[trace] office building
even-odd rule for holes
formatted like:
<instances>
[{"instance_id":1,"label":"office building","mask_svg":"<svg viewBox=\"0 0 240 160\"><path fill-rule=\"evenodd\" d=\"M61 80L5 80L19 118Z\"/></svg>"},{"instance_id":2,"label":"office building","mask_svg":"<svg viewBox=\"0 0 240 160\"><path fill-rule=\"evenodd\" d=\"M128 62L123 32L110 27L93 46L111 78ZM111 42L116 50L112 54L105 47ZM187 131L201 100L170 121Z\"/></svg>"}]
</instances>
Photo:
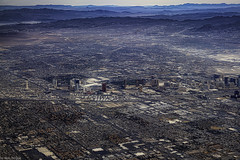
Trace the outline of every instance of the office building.
<instances>
[{"instance_id":1,"label":"office building","mask_svg":"<svg viewBox=\"0 0 240 160\"><path fill-rule=\"evenodd\" d=\"M107 88L106 84L107 83L102 83L102 92L106 92L106 86Z\"/></svg>"}]
</instances>

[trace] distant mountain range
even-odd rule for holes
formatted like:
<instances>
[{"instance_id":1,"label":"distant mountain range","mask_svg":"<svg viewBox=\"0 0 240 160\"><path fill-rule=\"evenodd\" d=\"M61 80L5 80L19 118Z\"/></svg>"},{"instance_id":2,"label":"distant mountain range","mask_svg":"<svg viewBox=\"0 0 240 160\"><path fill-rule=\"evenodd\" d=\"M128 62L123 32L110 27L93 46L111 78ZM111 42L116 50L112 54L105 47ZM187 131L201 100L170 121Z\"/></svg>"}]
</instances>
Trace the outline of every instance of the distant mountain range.
<instances>
[{"instance_id":1,"label":"distant mountain range","mask_svg":"<svg viewBox=\"0 0 240 160\"><path fill-rule=\"evenodd\" d=\"M152 6L113 6L115 5L99 6L90 5L84 6L80 6L60 5L46 5L26 6L0 6L0 10L5 10L20 9L24 8L35 9L41 9L46 8L50 9L67 10L89 11L92 10L107 10L111 11L120 12L128 11L132 13L141 12L149 13L150 12L158 12L167 10L170 11L188 10L205 9L220 9L231 8L240 7L240 4L224 4L226 3L218 4L194 4L188 3L186 4L179 5L159 6L158 5Z\"/></svg>"},{"instance_id":2,"label":"distant mountain range","mask_svg":"<svg viewBox=\"0 0 240 160\"><path fill-rule=\"evenodd\" d=\"M44 23L48 22L50 24L42 24L47 27L77 27L80 23L82 27L89 27L106 26L116 24L152 23L152 24L165 22L163 23L172 22L182 22L191 24L192 21L195 25L193 30L200 31L205 31L225 28L233 28L239 30L238 26L240 21L239 17L240 15L240 4L182 4L184 5L168 6L95 6L91 5L87 6L78 6L56 5L21 6L0 6L0 26L5 25L24 24Z\"/></svg>"},{"instance_id":3,"label":"distant mountain range","mask_svg":"<svg viewBox=\"0 0 240 160\"><path fill-rule=\"evenodd\" d=\"M26 6L0 6L0 22L8 23L11 22L38 21L41 22L50 22L59 20L63 20L81 18L109 17L141 17L157 19L187 20L188 19L192 20L209 18L217 16L229 16L240 15L240 4L182 4L184 5L168 6L106 6L95 6L91 5L87 6L79 6L57 5L48 5Z\"/></svg>"},{"instance_id":4,"label":"distant mountain range","mask_svg":"<svg viewBox=\"0 0 240 160\"><path fill-rule=\"evenodd\" d=\"M0 22L12 22L31 21L42 21L40 22L51 21L62 20L80 18L84 18L103 17L115 16L113 17L123 16L127 14L121 13L123 14L116 12L104 10L84 11L66 10L46 9L48 8L40 9L34 9L22 8L24 9L6 10L0 11Z\"/></svg>"}]
</instances>

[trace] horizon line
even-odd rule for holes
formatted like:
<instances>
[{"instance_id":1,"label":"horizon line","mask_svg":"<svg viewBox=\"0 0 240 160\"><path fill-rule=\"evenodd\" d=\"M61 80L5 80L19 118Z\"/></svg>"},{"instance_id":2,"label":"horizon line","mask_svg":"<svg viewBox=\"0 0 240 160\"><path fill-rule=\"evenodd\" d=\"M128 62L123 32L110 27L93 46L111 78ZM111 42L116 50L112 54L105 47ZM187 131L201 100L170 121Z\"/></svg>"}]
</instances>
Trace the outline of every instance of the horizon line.
<instances>
[{"instance_id":1,"label":"horizon line","mask_svg":"<svg viewBox=\"0 0 240 160\"><path fill-rule=\"evenodd\" d=\"M108 6L125 7L144 7L159 6L159 7L166 6L179 6L188 4L191 5L222 5L220 4L229 5L240 5L240 3L183 3L179 4L165 5L157 5L159 4L153 5L116 5L112 4L114 5L109 4L105 5L97 5L93 4L83 5L76 5L60 4L41 4L37 5L39 4L33 5L2 5L0 4L1 7L5 6L8 7L13 7L15 6L20 7L24 7L29 6L27 7L33 6L31 7L36 6L69 6L73 7L90 6Z\"/></svg>"}]
</instances>

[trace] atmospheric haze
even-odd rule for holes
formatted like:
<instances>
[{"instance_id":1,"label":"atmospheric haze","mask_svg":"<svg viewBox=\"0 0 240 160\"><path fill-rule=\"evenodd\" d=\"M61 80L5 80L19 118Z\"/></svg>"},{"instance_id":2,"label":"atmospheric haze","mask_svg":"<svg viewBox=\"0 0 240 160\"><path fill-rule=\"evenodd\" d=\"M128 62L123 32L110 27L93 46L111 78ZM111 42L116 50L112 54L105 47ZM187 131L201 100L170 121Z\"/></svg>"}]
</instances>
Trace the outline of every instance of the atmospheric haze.
<instances>
[{"instance_id":1,"label":"atmospheric haze","mask_svg":"<svg viewBox=\"0 0 240 160\"><path fill-rule=\"evenodd\" d=\"M209 4L210 3L212 4L225 3L229 4L232 3L236 4L240 3L240 1L238 0L228 0L230 1L222 0L210 0L212 1L206 0L176 0L178 1L172 0L167 0L169 1L163 0L130 0L132 1L126 0L79 0L71 0L67 1L63 0L46 0L36 1L28 0L24 0L18 1L20 0L0 0L0 5L14 5L18 6L41 5L50 5L48 4L57 5L71 5L75 6L80 5L110 5L129 6L138 6L157 5L177 5L187 3L199 3L197 4L205 3Z\"/></svg>"}]
</instances>

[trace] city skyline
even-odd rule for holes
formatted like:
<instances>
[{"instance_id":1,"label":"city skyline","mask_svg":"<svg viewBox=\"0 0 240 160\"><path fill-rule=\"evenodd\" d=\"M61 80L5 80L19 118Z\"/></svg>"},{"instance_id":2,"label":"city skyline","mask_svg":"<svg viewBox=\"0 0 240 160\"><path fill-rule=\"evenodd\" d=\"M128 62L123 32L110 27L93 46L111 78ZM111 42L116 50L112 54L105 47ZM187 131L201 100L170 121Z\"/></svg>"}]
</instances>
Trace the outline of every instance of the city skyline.
<instances>
[{"instance_id":1,"label":"city skyline","mask_svg":"<svg viewBox=\"0 0 240 160\"><path fill-rule=\"evenodd\" d=\"M231 4L239 4L240 2L239 0L233 0L229 1L223 0L214 0L210 1L206 0L183 0L175 1L155 0L135 0L131 1L123 0L113 0L115 1L109 0L94 1L92 0L80 0L82 1L76 0L72 0L65 2L67 1L61 0L44 0L38 1L24 0L20 1L16 0L1 0L0 3L0 5L9 5L22 6L41 5L71 5L75 6L88 5L109 5L128 6L140 6L163 5L176 5L188 3L205 4L218 4L222 3Z\"/></svg>"}]
</instances>

